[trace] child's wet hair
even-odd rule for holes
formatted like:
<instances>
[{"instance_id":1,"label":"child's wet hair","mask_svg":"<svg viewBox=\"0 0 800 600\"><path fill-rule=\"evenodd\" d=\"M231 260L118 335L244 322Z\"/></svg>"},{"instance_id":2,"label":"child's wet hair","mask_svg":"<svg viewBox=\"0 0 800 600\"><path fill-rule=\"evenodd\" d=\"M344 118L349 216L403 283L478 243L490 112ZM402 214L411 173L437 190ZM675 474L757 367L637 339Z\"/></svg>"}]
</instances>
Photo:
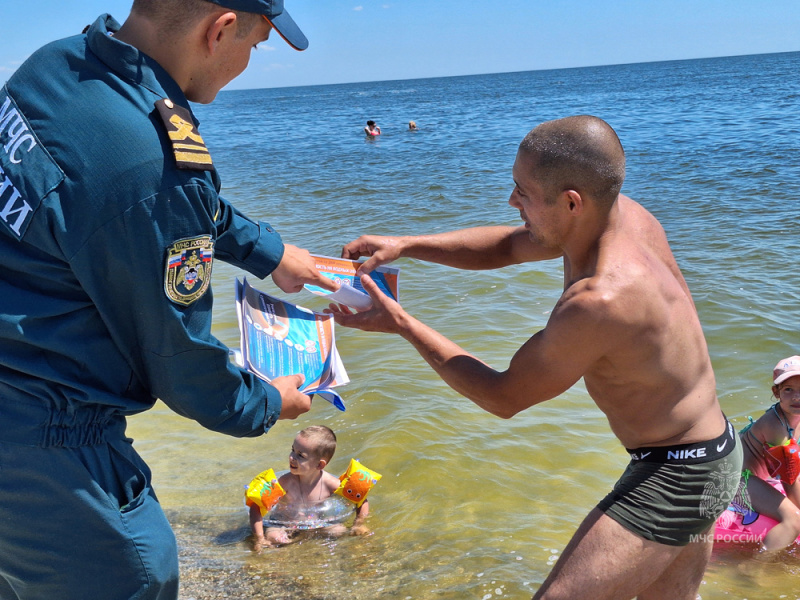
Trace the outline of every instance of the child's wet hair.
<instances>
[{"instance_id":1,"label":"child's wet hair","mask_svg":"<svg viewBox=\"0 0 800 600\"><path fill-rule=\"evenodd\" d=\"M320 425L314 425L301 430L298 434L311 442L315 449L317 457L329 462L335 452L337 441L336 437L333 431L326 426Z\"/></svg>"}]
</instances>

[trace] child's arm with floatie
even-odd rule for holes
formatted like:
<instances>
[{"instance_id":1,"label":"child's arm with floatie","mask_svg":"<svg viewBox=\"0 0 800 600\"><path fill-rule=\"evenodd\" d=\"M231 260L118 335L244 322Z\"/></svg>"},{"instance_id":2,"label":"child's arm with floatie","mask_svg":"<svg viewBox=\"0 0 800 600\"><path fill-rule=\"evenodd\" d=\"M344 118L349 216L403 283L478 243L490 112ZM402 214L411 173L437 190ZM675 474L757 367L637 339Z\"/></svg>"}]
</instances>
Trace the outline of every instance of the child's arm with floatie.
<instances>
[{"instance_id":1,"label":"child's arm with floatie","mask_svg":"<svg viewBox=\"0 0 800 600\"><path fill-rule=\"evenodd\" d=\"M356 516L351 529L351 534L359 536L371 533L366 524L366 519L369 513L369 501L365 500L361 505L356 508Z\"/></svg>"}]
</instances>

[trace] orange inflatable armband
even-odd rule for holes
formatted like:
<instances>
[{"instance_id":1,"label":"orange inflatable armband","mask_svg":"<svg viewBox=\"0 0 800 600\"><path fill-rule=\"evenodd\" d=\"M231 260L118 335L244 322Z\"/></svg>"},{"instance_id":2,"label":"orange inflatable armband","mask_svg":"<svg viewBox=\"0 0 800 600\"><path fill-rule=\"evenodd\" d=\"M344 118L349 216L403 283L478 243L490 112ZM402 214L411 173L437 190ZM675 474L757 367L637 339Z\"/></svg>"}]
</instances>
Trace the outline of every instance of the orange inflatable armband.
<instances>
[{"instance_id":1,"label":"orange inflatable armband","mask_svg":"<svg viewBox=\"0 0 800 600\"><path fill-rule=\"evenodd\" d=\"M767 452L774 461L774 464L768 464L770 475L771 475L790 485L795 482L800 474L800 446L795 440L791 439L783 444L776 446L767 449Z\"/></svg>"},{"instance_id":2,"label":"orange inflatable armband","mask_svg":"<svg viewBox=\"0 0 800 600\"><path fill-rule=\"evenodd\" d=\"M262 517L266 515L270 510L286 492L279 483L274 471L270 468L257 475L248 485L245 494L245 502L248 507L255 505L259 507Z\"/></svg>"},{"instance_id":3,"label":"orange inflatable armband","mask_svg":"<svg viewBox=\"0 0 800 600\"><path fill-rule=\"evenodd\" d=\"M334 492L355 503L357 507L360 507L366 499L367 494L372 487L381 479L381 475L363 466L356 459L351 459L350 464L346 472L340 476L340 487Z\"/></svg>"}]
</instances>

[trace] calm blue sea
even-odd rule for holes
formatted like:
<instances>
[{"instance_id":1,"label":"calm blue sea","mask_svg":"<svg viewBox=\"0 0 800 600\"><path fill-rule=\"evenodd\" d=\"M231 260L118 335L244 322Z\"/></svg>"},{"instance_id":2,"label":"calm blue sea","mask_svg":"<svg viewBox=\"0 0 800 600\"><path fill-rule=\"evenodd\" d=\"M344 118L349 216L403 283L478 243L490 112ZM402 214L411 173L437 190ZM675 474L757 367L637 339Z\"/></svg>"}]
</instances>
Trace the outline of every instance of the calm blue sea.
<instances>
[{"instance_id":1,"label":"calm blue sea","mask_svg":"<svg viewBox=\"0 0 800 600\"><path fill-rule=\"evenodd\" d=\"M541 121L577 114L599 115L615 128L627 152L627 178L622 191L646 206L662 223L695 298L712 355L724 410L739 426L768 407L771 369L779 358L800 353L800 227L797 216L800 194L800 53L779 54L447 78L223 92L213 105L196 107L200 128L223 180L223 193L248 215L271 222L287 241L321 254L338 255L343 244L364 233L416 234L489 224L518 224L518 212L506 204L512 188L511 168L519 141ZM384 335L338 330L338 345L352 382L342 390L349 411L339 415L321 404L295 423L282 423L260 440L228 440L159 409L136 418L131 425L140 449L154 468L157 488L183 543L184 597L341 598L525 598L536 590L584 515L611 488L627 458L580 384L561 397L504 422L480 411L441 383L407 343ZM316 540L257 556L250 554L240 488L265 467L284 468L292 437L299 428L318 421L332 426L341 440L330 470L338 475L354 457L385 476L373 492L372 537L328 542ZM556 262L521 266L490 273L467 273L401 260L401 300L408 310L497 368L504 368L513 352L544 323L561 290L561 265ZM800 595L800 560L792 549L768 565L753 560L750 548L717 548L700 594L705 598L794 598ZM215 333L230 346L239 345L232 296L236 269L215 265ZM374 119L384 131L379 139L364 139L365 120ZM313 296L300 294L289 299L312 308L322 308ZM267 281L255 285L269 292L277 290ZM418 132L408 132L409 119L417 122Z\"/></svg>"}]
</instances>

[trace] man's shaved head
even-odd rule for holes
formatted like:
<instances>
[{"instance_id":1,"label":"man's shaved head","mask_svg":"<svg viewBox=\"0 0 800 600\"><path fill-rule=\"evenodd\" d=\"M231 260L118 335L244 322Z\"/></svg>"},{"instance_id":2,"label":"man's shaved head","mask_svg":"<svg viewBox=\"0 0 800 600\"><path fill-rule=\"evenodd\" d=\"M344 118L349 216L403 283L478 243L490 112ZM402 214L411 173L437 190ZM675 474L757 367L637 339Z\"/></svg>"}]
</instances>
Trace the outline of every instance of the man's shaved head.
<instances>
[{"instance_id":1,"label":"man's shaved head","mask_svg":"<svg viewBox=\"0 0 800 600\"><path fill-rule=\"evenodd\" d=\"M618 137L612 128L604 121L596 117L581 115L550 121L541 124L528 133L518 148L533 160L535 178L555 194L568 189L572 189L590 197L603 206L610 207L618 196L625 176L625 154Z\"/></svg>"}]
</instances>

